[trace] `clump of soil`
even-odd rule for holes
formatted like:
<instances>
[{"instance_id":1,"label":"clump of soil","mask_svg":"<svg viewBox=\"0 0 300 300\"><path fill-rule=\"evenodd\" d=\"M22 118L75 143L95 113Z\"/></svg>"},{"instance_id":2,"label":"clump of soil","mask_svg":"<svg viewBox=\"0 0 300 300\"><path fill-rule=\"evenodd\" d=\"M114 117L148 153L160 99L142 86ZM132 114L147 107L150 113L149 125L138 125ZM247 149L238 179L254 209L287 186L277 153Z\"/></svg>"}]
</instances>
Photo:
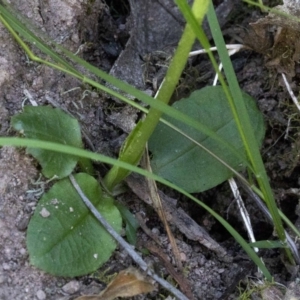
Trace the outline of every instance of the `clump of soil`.
<instances>
[{"instance_id":1,"label":"clump of soil","mask_svg":"<svg viewBox=\"0 0 300 300\"><path fill-rule=\"evenodd\" d=\"M58 43L81 56L100 68L154 95L167 67L168 62L181 34L184 22L173 2L169 0L147 2L130 0L119 12L111 8L117 5L115 1L105 3L100 0L46 1L16 1L11 5L19 12ZM25 242L27 225L39 197L39 189L32 183L38 179L40 170L35 161L26 155L25 150L3 147L0 151L0 254L0 299L72 299L83 294L97 294L104 288L107 277L133 264L125 250L118 249L109 261L97 273L74 279L52 277L30 266ZM2 92L0 96L0 136L13 135L9 128L10 117L21 111L23 101L35 100L39 105L52 105L62 108L77 117L85 133L85 145L94 151L111 156L116 156L121 144L140 116L138 112L94 90L80 82L48 67L30 62L0 22L0 86ZM239 54L232 58L239 82L243 89L254 97L265 116L267 127L267 134L262 152L278 204L291 220L299 223L296 207L298 203L300 184L298 177L299 118L277 73L288 70L289 80L297 83L299 43L291 44L294 39L298 40L298 30L289 35L283 28L278 35L267 40L269 49L257 51L267 56L269 66L274 66L270 71L265 65L265 57L250 50ZM237 299L237 284L249 275L256 275L254 265L224 229L206 212L172 191L164 190L175 209L193 218L188 225L203 226L203 236L210 238L226 252L230 260L221 260L219 253L204 246L202 241L194 239L178 227L170 226L177 240L188 281L197 299ZM129 207L133 213L143 213L147 225L161 243L161 248L171 261L172 253L162 225L152 208L145 204L133 193L129 191L117 198ZM236 38L234 28L241 24L246 26L262 17L262 12L242 5L243 19L233 8L242 9L232 1L224 1L219 14L222 18L225 38L230 42ZM214 73L205 58L191 59L178 88L181 96L185 96L193 90L212 83ZM231 196L225 184L198 196L231 222L247 238ZM279 250L265 250L260 253L278 283L286 284L297 276L297 269L291 277L281 260ZM250 200L246 199L253 222L255 233L262 239L272 238L272 229ZM162 259L150 253L145 259L157 272L166 277L168 273ZM267 24L260 21L259 30L254 25L255 34L264 38ZM140 248L149 242L149 236L139 230ZM158 299L158 293L154 293L134 299ZM224 6L230 12L235 12L236 18L223 18L225 13ZM288 60L277 60L288 51ZM293 45L287 49L283 47L286 42ZM102 172L107 171L105 166L98 166ZM168 295L165 291L160 290L159 294ZM291 85L297 91L296 84ZM176 197L177 203L172 202Z\"/></svg>"}]
</instances>

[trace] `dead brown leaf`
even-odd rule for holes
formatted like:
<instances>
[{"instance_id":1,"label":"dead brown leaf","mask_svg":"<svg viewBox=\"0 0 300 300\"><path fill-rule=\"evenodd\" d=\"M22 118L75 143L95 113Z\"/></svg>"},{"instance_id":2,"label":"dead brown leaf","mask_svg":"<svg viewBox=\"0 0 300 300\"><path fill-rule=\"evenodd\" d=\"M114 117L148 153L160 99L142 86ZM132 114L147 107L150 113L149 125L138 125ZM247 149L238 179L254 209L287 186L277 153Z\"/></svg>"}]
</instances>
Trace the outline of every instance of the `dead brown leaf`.
<instances>
[{"instance_id":1,"label":"dead brown leaf","mask_svg":"<svg viewBox=\"0 0 300 300\"><path fill-rule=\"evenodd\" d=\"M130 297L144 293L152 292L155 289L154 285L145 280L145 277L136 269L130 266L129 268L120 272L109 284L105 290L98 295L88 295L77 298L74 300L112 300L118 297Z\"/></svg>"},{"instance_id":2,"label":"dead brown leaf","mask_svg":"<svg viewBox=\"0 0 300 300\"><path fill-rule=\"evenodd\" d=\"M245 39L245 44L255 51L264 54L266 61L266 67L275 69L279 73L285 73L290 78L295 77L295 64L299 62L300 54L300 7L296 7L298 4L292 8L286 5L276 7L274 11L265 17L260 19L256 22L250 24L251 27Z\"/></svg>"}]
</instances>

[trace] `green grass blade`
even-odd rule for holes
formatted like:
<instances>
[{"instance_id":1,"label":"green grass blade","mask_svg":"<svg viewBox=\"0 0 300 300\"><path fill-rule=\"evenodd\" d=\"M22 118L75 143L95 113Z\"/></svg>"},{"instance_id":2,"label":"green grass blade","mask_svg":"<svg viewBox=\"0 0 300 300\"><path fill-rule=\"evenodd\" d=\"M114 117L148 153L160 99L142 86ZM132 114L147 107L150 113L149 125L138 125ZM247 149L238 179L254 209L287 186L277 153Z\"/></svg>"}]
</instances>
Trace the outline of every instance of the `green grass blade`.
<instances>
[{"instance_id":1,"label":"green grass blade","mask_svg":"<svg viewBox=\"0 0 300 300\"><path fill-rule=\"evenodd\" d=\"M50 57L59 64L64 67L68 70L73 72L79 75L80 73L59 55L50 49L48 45L44 43L41 39L36 36L14 16L4 7L0 5L0 13L3 18L0 21L5 22L10 25L8 26L10 27L6 26L7 28L11 27L26 39L30 42L35 44L41 51ZM25 50L27 47L27 54L30 52L26 44L23 42L22 46ZM17 39L18 37L15 32L10 30L10 33Z\"/></svg>"},{"instance_id":2,"label":"green grass blade","mask_svg":"<svg viewBox=\"0 0 300 300\"><path fill-rule=\"evenodd\" d=\"M126 83L119 80L91 65L57 44L56 47L71 59L77 63L83 66L92 73L117 87L128 94L132 95L154 108L200 131L213 138L224 145L224 146L231 150L234 155L243 160L242 156L227 142L207 127L202 125L201 122L195 120L186 115L179 112L175 109L161 102L156 100ZM5 19L7 28L9 29L22 47L28 54L32 51L28 47L18 36L12 29L19 29L21 30L20 34L23 34L25 38L30 39L36 47L43 51L47 48L47 54L55 60L58 55L53 51L44 43L31 32L29 36L26 30L22 30L22 24L17 20L10 25L14 26L16 23L16 28L11 28L8 23L10 19L16 20L11 14L0 5L0 19L2 12L10 17L9 19ZM89 84L126 102L135 106L134 101L131 101L122 95L88 78L77 72L73 72L70 65L66 62L62 63L62 65L67 64L67 69L59 65L55 65L44 60L39 59L38 62L46 64L81 80L84 82ZM246 161L243 162L251 169L251 165Z\"/></svg>"},{"instance_id":3,"label":"green grass blade","mask_svg":"<svg viewBox=\"0 0 300 300\"><path fill-rule=\"evenodd\" d=\"M238 127L252 166L254 170L254 174L258 182L264 196L266 202L274 221L279 238L284 242L286 238L284 232L283 226L275 202L271 188L268 181L266 173L253 133L249 120L249 118L241 97L240 96L241 92L234 72L225 45L224 41L214 10L211 1L208 13L208 18L217 47L221 47L220 57L224 66L224 70L230 85L230 92L222 75L219 71L215 60L209 50L208 54L215 69L219 76L220 81L228 100ZM186 2L177 0L179 7L185 18L191 25L198 39L205 49L208 49L210 45L201 27L198 26L196 20L193 15L191 10ZM245 122L239 118L241 116L246 116ZM287 251L288 258L292 261L291 254ZM230 71L230 64L232 71L228 72L228 67ZM249 141L247 136L247 135L249 135Z\"/></svg>"},{"instance_id":4,"label":"green grass blade","mask_svg":"<svg viewBox=\"0 0 300 300\"><path fill-rule=\"evenodd\" d=\"M225 74L228 81L230 92L233 97L227 100L232 101L231 106L233 110L234 117L246 150L248 156L254 169L256 178L272 217L278 236L283 243L286 239L283 226L268 178L266 172L260 153L258 145L251 125L250 120L242 95L231 61L228 54L220 27L212 4L211 2L210 5L208 15L208 19L211 30L221 61L223 65Z\"/></svg>"},{"instance_id":5,"label":"green grass blade","mask_svg":"<svg viewBox=\"0 0 300 300\"><path fill-rule=\"evenodd\" d=\"M39 148L67 154L102 162L112 165L117 165L121 168L127 169L157 181L183 194L201 206L205 209L217 219L230 233L241 246L258 267L260 268L266 278L271 281L272 277L268 270L257 255L244 239L240 235L234 228L219 215L206 205L199 200L175 185L156 175L152 173L137 167L129 164L106 156L81 149L55 143L47 142L38 140L34 140L19 138L0 138L0 146L8 145L18 147L24 147Z\"/></svg>"},{"instance_id":6,"label":"green grass blade","mask_svg":"<svg viewBox=\"0 0 300 300\"><path fill-rule=\"evenodd\" d=\"M187 24L183 32L172 60L168 68L167 73L156 97L157 101L164 103L168 103L174 91L183 71L189 56L189 52L190 52L195 40L195 36L191 27ZM147 142L155 129L162 115L161 111L151 107L145 119L139 123L126 140L126 149L120 153L119 160L127 162L131 164L137 164L142 156ZM104 179L104 181L108 189L111 190L127 176L129 175L129 170L121 169L115 165L107 174ZM195 13L198 22L202 23L208 7L208 0L195 0L192 8Z\"/></svg>"}]
</instances>

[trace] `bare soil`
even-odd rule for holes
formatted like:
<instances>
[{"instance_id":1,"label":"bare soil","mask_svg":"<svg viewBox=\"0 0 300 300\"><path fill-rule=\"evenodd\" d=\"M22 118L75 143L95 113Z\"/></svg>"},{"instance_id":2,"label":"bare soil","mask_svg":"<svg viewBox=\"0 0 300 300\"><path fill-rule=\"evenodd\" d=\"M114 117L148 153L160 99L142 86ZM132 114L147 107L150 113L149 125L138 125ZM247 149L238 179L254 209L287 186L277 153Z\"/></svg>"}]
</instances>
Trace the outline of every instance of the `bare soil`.
<instances>
[{"instance_id":1,"label":"bare soil","mask_svg":"<svg viewBox=\"0 0 300 300\"><path fill-rule=\"evenodd\" d=\"M17 0L11 4L15 10L58 43L105 71L153 95L163 78L171 55L181 34L184 22L172 0L150 1L107 1L70 0L26 1ZM132 260L123 249L118 249L111 258L98 272L78 278L58 278L47 274L30 266L25 242L27 225L40 195L34 183L39 177L40 169L36 162L21 149L2 147L0 154L0 299L70 300L84 294L97 294L104 288L109 276L133 264ZM40 105L50 105L60 107L77 117L86 135L86 147L102 154L116 156L122 142L140 116L139 112L96 91L80 82L46 66L31 62L0 22L0 136L11 136L15 134L9 127L10 117L21 111L23 104L32 99ZM251 279L257 283L259 276L254 265L229 234L209 215L198 206L172 191L162 187L166 201L180 213L172 216L171 228L178 244L188 283L196 299L239 299L238 286L245 288ZM265 117L267 132L262 153L278 205L291 221L299 225L299 212L298 203L300 187L299 175L299 113L293 105L276 69L266 68L264 55L248 50L235 55L232 60L241 88L257 100L258 105ZM143 201L142 186L136 183L141 179L132 177L126 182L131 189L118 197L134 214L142 213L149 229L162 244L161 250L173 264L171 249L162 225L153 209ZM226 42L235 43L241 39L240 29L265 16L259 10L237 1L216 1L215 5L223 5L218 11ZM247 239L246 234L234 200L226 183L197 196L227 219ZM173 100L184 97L194 90L212 83L214 73L205 57L190 59ZM265 250L260 252L275 281L286 286L293 283L285 299L300 299L295 281L299 277L298 267L287 268L279 250ZM273 238L272 228L250 199L245 195L257 240ZM171 280L160 256L153 251L144 259L162 276ZM145 296L138 296L133 299L172 299L165 290L161 290ZM143 230L139 230L139 249L147 247L151 239ZM284 295L279 288L265 289L271 299L283 299ZM293 91L298 94L299 74L297 70L291 80ZM251 299L263 299L259 293L254 293ZM100 172L106 172L105 166L98 166Z\"/></svg>"}]
</instances>

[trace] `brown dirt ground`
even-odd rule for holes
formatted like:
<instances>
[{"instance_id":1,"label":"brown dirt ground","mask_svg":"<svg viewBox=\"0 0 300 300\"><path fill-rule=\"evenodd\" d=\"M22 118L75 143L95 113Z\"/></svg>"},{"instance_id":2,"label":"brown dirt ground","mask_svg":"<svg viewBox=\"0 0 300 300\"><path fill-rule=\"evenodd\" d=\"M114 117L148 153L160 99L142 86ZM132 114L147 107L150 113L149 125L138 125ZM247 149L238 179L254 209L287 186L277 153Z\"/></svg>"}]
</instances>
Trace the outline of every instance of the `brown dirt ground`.
<instances>
[{"instance_id":1,"label":"brown dirt ground","mask_svg":"<svg viewBox=\"0 0 300 300\"><path fill-rule=\"evenodd\" d=\"M157 26L149 29L155 43L151 44L146 38L144 23L139 23L140 31L131 32L131 37L137 46L133 50L126 46L132 25L142 21L135 18L144 11L138 2L132 0L121 8L112 1L108 2L112 9L119 7L119 11L109 9L102 1L74 0L57 1L15 0L13 7L57 42L75 53L79 49L82 56L103 70L129 81L127 73L122 71L129 62L137 74L132 83L150 93L154 93L156 79L160 83L165 71L164 67L180 33L181 24L179 19L174 35L157 36L170 29L161 27L167 22L160 22L169 16L167 10L156 15ZM2 147L0 154L0 299L65 299L73 299L81 295L98 293L104 288L106 275L115 273L133 264L131 259L124 250L118 249L107 263L95 274L73 279L53 277L30 266L25 244L26 228L39 197L37 193L27 193L35 187L32 183L38 179L40 170L35 161L26 155L25 150ZM74 79L44 66L30 62L0 22L0 136L15 135L9 128L10 117L21 111L26 90L39 105L49 104L61 107L77 117L93 145L95 151L112 156L116 154L127 133L139 116L137 112L95 91L84 92L90 88ZM295 223L299 223L297 211L300 183L298 176L299 122L298 112L294 108L278 74L264 66L264 57L252 51L246 51L233 56L233 63L241 87L255 98L266 119L267 134L262 151L265 163L278 204L286 215ZM198 242L189 239L172 224L171 228L178 243L189 284L198 299L238 299L238 286L244 287L251 281L258 282L256 269L245 254L224 229L209 215L199 207L173 192L164 189L165 193L178 200L177 205L208 231L211 237L225 249L233 261L225 262ZM197 196L230 221L246 239L242 223L227 185L223 185ZM213 71L204 57L191 60L176 93L182 97L196 89L212 83ZM133 213L144 212L147 225L162 243L162 247L168 256L172 256L164 229L153 210L129 191L117 198L127 204ZM240 3L224 23L224 35L228 43L236 43L236 30L263 16L260 11ZM260 252L277 282L286 286L298 277L298 269L289 272L282 261L280 251L264 251ZM246 199L257 239L272 239L272 228L250 200ZM145 258L162 276L169 276L157 257L150 255ZM165 299L169 294L161 290L146 296L138 296L133 299ZM271 299L282 299L282 295L278 289L273 289ZM299 74L293 80L293 90L298 94ZM145 242L150 239L141 229L138 240ZM169 1L165 0L164 5L176 11ZM253 294L251 299L262 299L259 294ZM133 12L128 18L130 6ZM141 69L142 63L147 69ZM158 26L160 33L155 31ZM100 171L106 170L99 166Z\"/></svg>"}]
</instances>

